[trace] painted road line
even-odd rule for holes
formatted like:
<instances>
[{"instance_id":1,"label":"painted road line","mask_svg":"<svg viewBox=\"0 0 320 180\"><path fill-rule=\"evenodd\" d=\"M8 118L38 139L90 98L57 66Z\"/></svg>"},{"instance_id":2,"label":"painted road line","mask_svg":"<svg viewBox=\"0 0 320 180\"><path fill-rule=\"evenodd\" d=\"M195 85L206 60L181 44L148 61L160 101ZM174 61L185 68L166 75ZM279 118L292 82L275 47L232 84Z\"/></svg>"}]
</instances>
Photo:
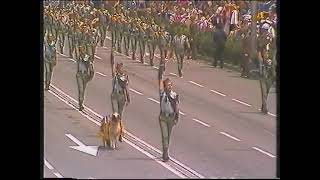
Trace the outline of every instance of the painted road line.
<instances>
[{"instance_id":1,"label":"painted road line","mask_svg":"<svg viewBox=\"0 0 320 180\"><path fill-rule=\"evenodd\" d=\"M268 115L270 115L274 117L277 117L275 114L268 112ZM261 108L259 108L258 111L261 111Z\"/></svg>"},{"instance_id":2,"label":"painted road line","mask_svg":"<svg viewBox=\"0 0 320 180\"><path fill-rule=\"evenodd\" d=\"M276 117L276 115L269 112L268 113L268 114L274 117Z\"/></svg>"},{"instance_id":3,"label":"painted road line","mask_svg":"<svg viewBox=\"0 0 320 180\"><path fill-rule=\"evenodd\" d=\"M108 76L104 74L99 72L96 72L96 74L98 74L105 77Z\"/></svg>"},{"instance_id":4,"label":"painted road line","mask_svg":"<svg viewBox=\"0 0 320 180\"><path fill-rule=\"evenodd\" d=\"M179 111L179 114L184 115L186 114L181 111Z\"/></svg>"},{"instance_id":5,"label":"painted road line","mask_svg":"<svg viewBox=\"0 0 320 180\"><path fill-rule=\"evenodd\" d=\"M150 100L159 104L160 104L160 102L152 98L147 98Z\"/></svg>"},{"instance_id":6,"label":"painted road line","mask_svg":"<svg viewBox=\"0 0 320 180\"><path fill-rule=\"evenodd\" d=\"M251 147L254 149L260 152L269 156L273 158L277 157L271 154L256 147Z\"/></svg>"},{"instance_id":7,"label":"painted road line","mask_svg":"<svg viewBox=\"0 0 320 180\"><path fill-rule=\"evenodd\" d=\"M235 137L228 134L224 132L220 132L220 134L222 134L228 137L237 141L241 141L241 140Z\"/></svg>"},{"instance_id":8,"label":"painted road line","mask_svg":"<svg viewBox=\"0 0 320 180\"><path fill-rule=\"evenodd\" d=\"M48 162L46 161L48 160L44 160L45 164L45 166L51 170L53 170L54 169L52 165Z\"/></svg>"},{"instance_id":9,"label":"painted road line","mask_svg":"<svg viewBox=\"0 0 320 180\"><path fill-rule=\"evenodd\" d=\"M250 107L251 107L251 105L236 99L232 99L232 100L247 106Z\"/></svg>"},{"instance_id":10,"label":"painted road line","mask_svg":"<svg viewBox=\"0 0 320 180\"><path fill-rule=\"evenodd\" d=\"M188 81L191 83L200 87L204 87L204 86L199 84L192 81Z\"/></svg>"},{"instance_id":11,"label":"painted road line","mask_svg":"<svg viewBox=\"0 0 320 180\"><path fill-rule=\"evenodd\" d=\"M193 118L192 120L193 120L207 127L211 127L211 126L197 119Z\"/></svg>"},{"instance_id":12,"label":"painted road line","mask_svg":"<svg viewBox=\"0 0 320 180\"><path fill-rule=\"evenodd\" d=\"M59 178L63 178L63 177L60 173L56 172L54 172L54 175Z\"/></svg>"},{"instance_id":13,"label":"painted road line","mask_svg":"<svg viewBox=\"0 0 320 180\"><path fill-rule=\"evenodd\" d=\"M71 58L67 58L70 60L74 62L77 62L73 59Z\"/></svg>"},{"instance_id":14,"label":"painted road line","mask_svg":"<svg viewBox=\"0 0 320 180\"><path fill-rule=\"evenodd\" d=\"M96 55L94 55L97 59L102 60L102 58Z\"/></svg>"},{"instance_id":15,"label":"painted road line","mask_svg":"<svg viewBox=\"0 0 320 180\"><path fill-rule=\"evenodd\" d=\"M169 73L170 75L179 76L177 74L173 73Z\"/></svg>"},{"instance_id":16,"label":"painted road line","mask_svg":"<svg viewBox=\"0 0 320 180\"><path fill-rule=\"evenodd\" d=\"M140 95L144 95L142 93L135 90L131 88L129 90L134 92Z\"/></svg>"},{"instance_id":17,"label":"painted road line","mask_svg":"<svg viewBox=\"0 0 320 180\"><path fill-rule=\"evenodd\" d=\"M58 54L62 56L67 57L67 55L61 54L59 51Z\"/></svg>"},{"instance_id":18,"label":"painted road line","mask_svg":"<svg viewBox=\"0 0 320 180\"><path fill-rule=\"evenodd\" d=\"M217 91L213 90L209 90L212 92L225 97L226 95Z\"/></svg>"}]
</instances>

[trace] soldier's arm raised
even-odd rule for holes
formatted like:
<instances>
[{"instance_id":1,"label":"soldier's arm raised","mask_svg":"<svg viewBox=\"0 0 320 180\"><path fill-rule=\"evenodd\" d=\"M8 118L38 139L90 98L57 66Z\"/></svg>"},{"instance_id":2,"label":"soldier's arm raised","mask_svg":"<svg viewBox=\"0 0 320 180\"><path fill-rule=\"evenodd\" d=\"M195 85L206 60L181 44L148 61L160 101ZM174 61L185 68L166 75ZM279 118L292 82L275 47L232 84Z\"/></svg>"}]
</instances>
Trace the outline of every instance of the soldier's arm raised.
<instances>
[{"instance_id":1,"label":"soldier's arm raised","mask_svg":"<svg viewBox=\"0 0 320 180\"><path fill-rule=\"evenodd\" d=\"M162 76L160 76L159 81L159 94L162 94L160 93L164 91L164 88ZM159 69L160 69L160 68L159 67Z\"/></svg>"},{"instance_id":2,"label":"soldier's arm raised","mask_svg":"<svg viewBox=\"0 0 320 180\"><path fill-rule=\"evenodd\" d=\"M110 61L111 67L112 75L113 79L115 75L114 71L115 72L114 58L113 52L113 48L111 48L111 54Z\"/></svg>"}]
</instances>

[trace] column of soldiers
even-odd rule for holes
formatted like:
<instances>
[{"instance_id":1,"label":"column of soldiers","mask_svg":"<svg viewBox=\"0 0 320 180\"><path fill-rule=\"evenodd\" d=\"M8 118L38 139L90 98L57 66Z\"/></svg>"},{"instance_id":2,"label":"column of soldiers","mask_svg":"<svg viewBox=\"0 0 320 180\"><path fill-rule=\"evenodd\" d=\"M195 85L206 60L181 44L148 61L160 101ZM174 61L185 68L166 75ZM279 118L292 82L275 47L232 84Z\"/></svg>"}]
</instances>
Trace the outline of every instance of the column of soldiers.
<instances>
[{"instance_id":1,"label":"column of soldiers","mask_svg":"<svg viewBox=\"0 0 320 180\"><path fill-rule=\"evenodd\" d=\"M58 45L61 54L64 54L64 44L67 43L69 57L77 60L77 69L76 78L78 86L78 99L80 112L84 109L83 105L85 90L88 82L92 80L94 74L94 70L93 66L95 50L97 45L103 46L107 31L110 30L112 35L112 47L111 56L112 64L114 64L113 49L117 49L120 53L122 48L122 43L124 43L125 54L129 55L129 49L131 44L132 58L136 59L137 44L139 48L140 60L143 64L145 53L145 46L148 46L150 56L150 65L154 65L153 61L155 49L158 45L161 52L160 67L164 66L167 59L167 52L173 43L172 35L165 31L164 27L156 24L153 18L147 18L139 17L137 12L126 11L120 6L116 6L113 10L99 9L95 9L86 4L73 2L65 4L63 9L56 6L46 6L44 12L45 50L46 90L49 89L53 68L56 63L56 45ZM168 161L169 157L168 153L170 136L173 126L177 123L178 117L178 110L177 105L178 103L177 94L171 90L172 86L167 78L162 84L162 71L159 76L161 103L161 113L159 117L163 142L163 157L164 161ZM123 64L119 63L114 68L112 85L113 89L111 94L112 106L114 112L118 112L121 118L125 106L130 103L130 98L128 88L128 76L123 69ZM119 140L122 141L123 133L122 130ZM165 68L158 68L164 71Z\"/></svg>"}]
</instances>

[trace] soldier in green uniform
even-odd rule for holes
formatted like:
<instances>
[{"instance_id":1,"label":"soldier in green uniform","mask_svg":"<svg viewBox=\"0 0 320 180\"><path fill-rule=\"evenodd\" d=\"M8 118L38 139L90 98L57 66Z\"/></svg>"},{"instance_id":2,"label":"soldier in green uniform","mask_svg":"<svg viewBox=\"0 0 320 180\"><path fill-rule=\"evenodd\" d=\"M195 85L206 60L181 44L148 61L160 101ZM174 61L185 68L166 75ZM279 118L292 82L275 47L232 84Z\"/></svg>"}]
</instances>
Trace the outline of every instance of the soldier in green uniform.
<instances>
[{"instance_id":1,"label":"soldier in green uniform","mask_svg":"<svg viewBox=\"0 0 320 180\"><path fill-rule=\"evenodd\" d=\"M151 25L149 29L148 27L147 34L147 44L149 52L150 64L152 66L154 66L154 61L153 63L155 49L156 47L156 37L155 37L157 29L157 26L153 20L151 23Z\"/></svg>"},{"instance_id":2,"label":"soldier in green uniform","mask_svg":"<svg viewBox=\"0 0 320 180\"><path fill-rule=\"evenodd\" d=\"M170 159L169 156L169 151L170 139L174 125L176 125L179 119L179 110L178 106L179 102L179 97L177 93L172 90L172 84L171 80L167 78L163 82L162 77L159 81L159 85L160 105L160 110L159 121L161 132L162 143L163 151L162 157L164 162L166 162Z\"/></svg>"},{"instance_id":3,"label":"soldier in green uniform","mask_svg":"<svg viewBox=\"0 0 320 180\"><path fill-rule=\"evenodd\" d=\"M139 31L137 27L137 26L138 21L136 17L133 21L132 20L129 27L130 33L130 40L131 44L132 58L134 61L136 58L136 51L137 47L138 35Z\"/></svg>"},{"instance_id":4,"label":"soldier in green uniform","mask_svg":"<svg viewBox=\"0 0 320 180\"><path fill-rule=\"evenodd\" d=\"M115 74L113 75L112 86L111 103L112 105L113 113L118 112L116 113L120 114L120 119L123 120L123 115L124 107L128 105L130 102L130 97L128 89L129 81L128 75L127 75L123 69L123 63L119 63L116 65ZM119 141L122 141L122 136L120 136ZM122 130L122 121L120 124Z\"/></svg>"},{"instance_id":5,"label":"soldier in green uniform","mask_svg":"<svg viewBox=\"0 0 320 180\"><path fill-rule=\"evenodd\" d=\"M45 74L45 90L49 90L49 88L53 71L53 69L56 64L56 50L55 45L56 47L56 41L55 43L54 38L52 34L48 34L47 39L45 42L44 51L44 56Z\"/></svg>"},{"instance_id":6,"label":"soldier in green uniform","mask_svg":"<svg viewBox=\"0 0 320 180\"><path fill-rule=\"evenodd\" d=\"M67 36L69 51L69 57L72 58L73 58L73 53L75 50L76 54L76 59L78 59L77 52L75 49L76 47L76 37L78 34L79 33L76 28L76 23L74 19L70 20L67 24Z\"/></svg>"},{"instance_id":7,"label":"soldier in green uniform","mask_svg":"<svg viewBox=\"0 0 320 180\"><path fill-rule=\"evenodd\" d=\"M187 36L186 36L181 32L181 28L179 28L177 32L177 34L174 38L173 42L174 46L175 55L177 59L178 69L179 77L183 78L182 77L182 75L183 63L186 50L190 48L190 45Z\"/></svg>"},{"instance_id":8,"label":"soldier in green uniform","mask_svg":"<svg viewBox=\"0 0 320 180\"><path fill-rule=\"evenodd\" d=\"M147 38L146 34L147 24L142 21L139 27L139 32L138 39L139 47L140 59L141 63L144 63L145 50L145 46Z\"/></svg>"},{"instance_id":9,"label":"soldier in green uniform","mask_svg":"<svg viewBox=\"0 0 320 180\"><path fill-rule=\"evenodd\" d=\"M91 78L92 74L90 71L90 66L94 67L93 66L92 62L90 62L90 56L87 54L84 46L79 46L79 59L77 59L77 72L76 76L78 88L78 93L79 107L79 111L82 111L83 109L83 103L84 99L85 91L87 84L93 77L92 76Z\"/></svg>"},{"instance_id":10,"label":"soldier in green uniform","mask_svg":"<svg viewBox=\"0 0 320 180\"><path fill-rule=\"evenodd\" d=\"M129 26L129 22L130 24L129 19L127 12L124 18L126 19L124 19L122 25L123 35L124 43L125 53L128 57L129 55L129 49L130 41Z\"/></svg>"},{"instance_id":11,"label":"soldier in green uniform","mask_svg":"<svg viewBox=\"0 0 320 180\"><path fill-rule=\"evenodd\" d=\"M58 20L57 23L57 33L59 41L59 43L60 53L63 54L63 51L65 39L66 28L65 23L61 20L63 19L63 15L61 14L57 20Z\"/></svg>"},{"instance_id":12,"label":"soldier in green uniform","mask_svg":"<svg viewBox=\"0 0 320 180\"><path fill-rule=\"evenodd\" d=\"M110 13L106 10L104 10L99 13L99 18L100 24L99 29L101 37L100 40L100 46L104 46L104 42L106 38L107 27L108 25L108 21L109 17L108 19L109 14L107 13Z\"/></svg>"}]
</instances>

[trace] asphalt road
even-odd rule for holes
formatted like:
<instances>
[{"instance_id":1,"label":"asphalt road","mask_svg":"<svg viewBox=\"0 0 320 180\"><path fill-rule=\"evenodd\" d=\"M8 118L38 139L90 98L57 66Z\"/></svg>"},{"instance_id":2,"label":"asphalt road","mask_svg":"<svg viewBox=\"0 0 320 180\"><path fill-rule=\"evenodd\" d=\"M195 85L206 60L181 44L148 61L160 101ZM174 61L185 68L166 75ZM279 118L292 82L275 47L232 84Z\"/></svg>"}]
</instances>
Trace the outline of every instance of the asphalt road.
<instances>
[{"instance_id":1,"label":"asphalt road","mask_svg":"<svg viewBox=\"0 0 320 180\"><path fill-rule=\"evenodd\" d=\"M276 124L275 111L268 115L263 115L259 111L261 100L258 81L240 78L238 73L223 69L213 68L196 62L186 61L183 78L180 78L171 73L177 74L176 62L171 60L167 68L167 76L173 79L174 89L180 96L180 102L181 118L179 123L173 130L170 153L171 157L205 177L212 178L274 178L276 171ZM97 146L101 145L100 141L94 136L99 127L53 95L49 92L45 92L45 157L63 177L88 178L105 178L109 177L120 178L134 177L141 178L179 178L178 173L154 159L147 156L133 146L125 142L120 144L119 150L99 152L96 157L69 148L70 145L76 145L64 135L68 132L88 144ZM124 119L126 130L158 150L162 149L158 119L159 111L159 100L157 78L157 69L149 65L140 63L119 53L115 53L115 61L124 63L130 79L131 103L124 111ZM105 47L98 47L95 62L95 76L92 81L88 83L84 105L99 114L104 115L111 113L110 95L111 91L110 41L106 40ZM52 85L77 100L76 69L76 63L65 55L58 55L58 63L54 70ZM275 93L269 97L269 108L275 110ZM53 171L49 171L45 176L51 177ZM159 65L157 57L154 65ZM158 158L162 155L154 155Z\"/></svg>"}]
</instances>

